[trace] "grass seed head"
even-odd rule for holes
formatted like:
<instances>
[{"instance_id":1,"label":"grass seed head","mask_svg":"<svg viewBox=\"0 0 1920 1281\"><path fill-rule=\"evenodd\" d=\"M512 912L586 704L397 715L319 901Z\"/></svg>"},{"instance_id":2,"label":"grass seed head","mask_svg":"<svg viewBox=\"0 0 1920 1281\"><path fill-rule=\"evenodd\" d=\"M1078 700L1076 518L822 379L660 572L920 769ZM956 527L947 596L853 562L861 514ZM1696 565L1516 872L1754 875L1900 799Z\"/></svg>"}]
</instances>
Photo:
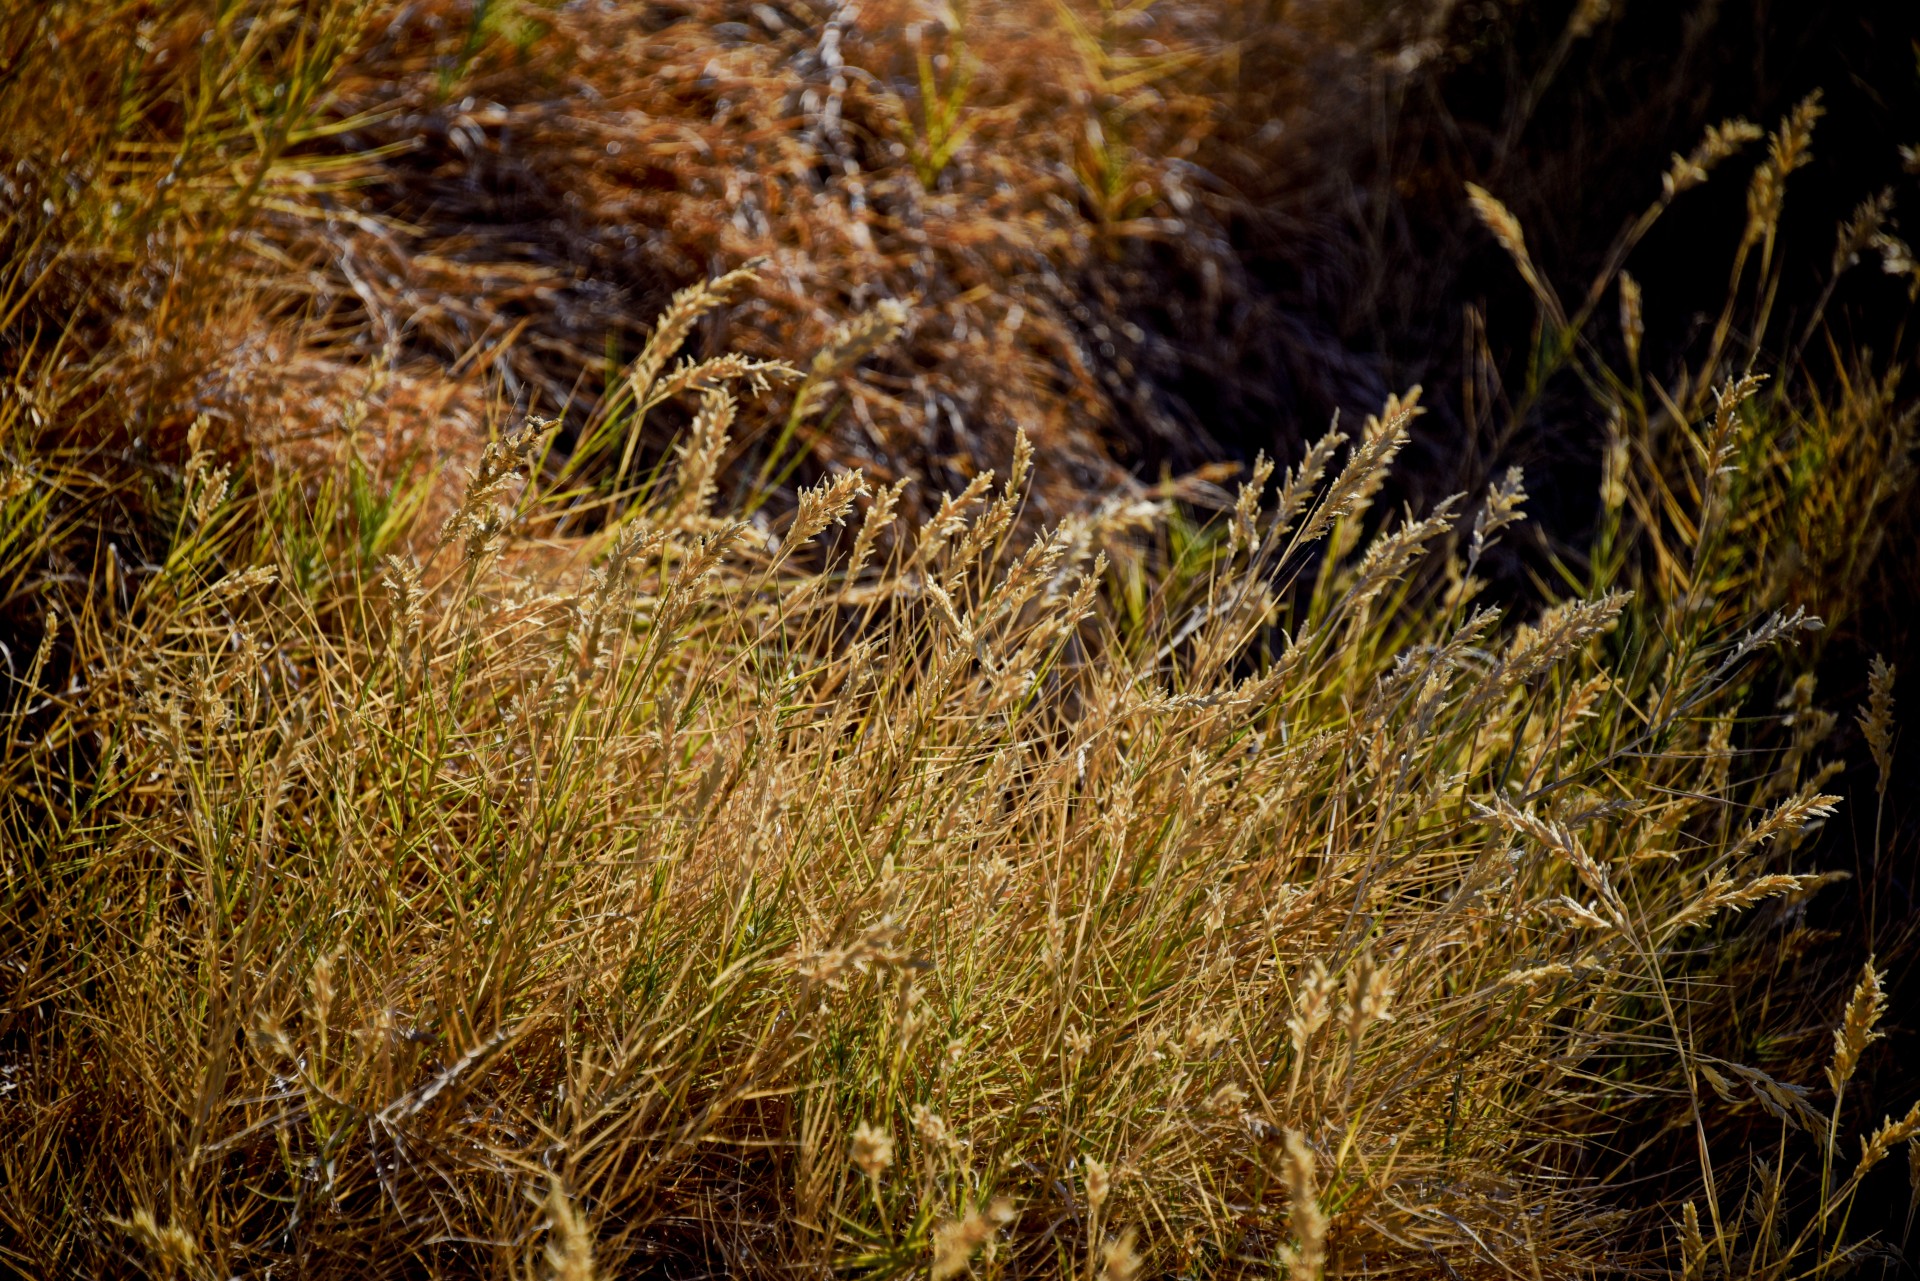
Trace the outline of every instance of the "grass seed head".
<instances>
[{"instance_id":1,"label":"grass seed head","mask_svg":"<svg viewBox=\"0 0 1920 1281\"><path fill-rule=\"evenodd\" d=\"M1012 1204L1004 1199L997 1199L984 1210L973 1210L960 1219L941 1224L933 1231L931 1274L934 1281L945 1281L968 1271L973 1257L985 1246L990 1246L997 1230L1013 1218Z\"/></svg>"},{"instance_id":2,"label":"grass seed head","mask_svg":"<svg viewBox=\"0 0 1920 1281\"><path fill-rule=\"evenodd\" d=\"M1629 273L1621 271L1618 284L1620 316L1620 326L1630 365L1638 367L1641 344L1644 338L1643 297L1640 283Z\"/></svg>"},{"instance_id":3,"label":"grass seed head","mask_svg":"<svg viewBox=\"0 0 1920 1281\"><path fill-rule=\"evenodd\" d=\"M853 1130L851 1138L851 1160L869 1179L877 1180L894 1164L894 1142L892 1134L863 1119Z\"/></svg>"},{"instance_id":4,"label":"grass seed head","mask_svg":"<svg viewBox=\"0 0 1920 1281\"><path fill-rule=\"evenodd\" d=\"M1285 1134L1282 1163L1282 1177L1289 1194L1289 1220L1295 1242L1286 1252L1290 1281L1318 1281L1325 1267L1329 1221L1318 1200L1315 1157L1302 1134L1290 1128Z\"/></svg>"},{"instance_id":5,"label":"grass seed head","mask_svg":"<svg viewBox=\"0 0 1920 1281\"><path fill-rule=\"evenodd\" d=\"M568 1195L558 1175L551 1175L546 1207L548 1216L547 1239L543 1255L552 1281L593 1281L595 1271L592 1234L574 1201Z\"/></svg>"},{"instance_id":6,"label":"grass seed head","mask_svg":"<svg viewBox=\"0 0 1920 1281\"><path fill-rule=\"evenodd\" d=\"M1699 145L1687 156L1674 155L1672 165L1662 179L1663 198L1669 201L1682 192L1705 182L1713 169L1751 142L1763 136L1761 128L1744 119L1736 118L1709 127Z\"/></svg>"},{"instance_id":7,"label":"grass seed head","mask_svg":"<svg viewBox=\"0 0 1920 1281\"><path fill-rule=\"evenodd\" d=\"M1322 959L1315 958L1299 985L1294 1004L1294 1012L1287 1022L1296 1056L1303 1055L1309 1041L1331 1015L1331 998L1335 982Z\"/></svg>"},{"instance_id":8,"label":"grass seed head","mask_svg":"<svg viewBox=\"0 0 1920 1281\"><path fill-rule=\"evenodd\" d=\"M1703 1274L1707 1260L1709 1247L1703 1236L1698 1212L1693 1201L1689 1200L1682 1207L1681 1241L1682 1281L1697 1281Z\"/></svg>"},{"instance_id":9,"label":"grass seed head","mask_svg":"<svg viewBox=\"0 0 1920 1281\"><path fill-rule=\"evenodd\" d=\"M1885 999L1881 978L1870 959L1865 966L1845 1010L1842 1021L1833 1034L1834 1054L1827 1072L1828 1081L1837 1095L1855 1074L1862 1054L1868 1045L1884 1036L1877 1026L1884 1011Z\"/></svg>"},{"instance_id":10,"label":"grass seed head","mask_svg":"<svg viewBox=\"0 0 1920 1281\"><path fill-rule=\"evenodd\" d=\"M1377 965L1371 953L1362 953L1347 975L1347 1009L1348 1031L1351 1040L1357 1043L1372 1024L1391 1019L1390 1008L1393 991L1388 987L1389 977L1387 970Z\"/></svg>"},{"instance_id":11,"label":"grass seed head","mask_svg":"<svg viewBox=\"0 0 1920 1281\"><path fill-rule=\"evenodd\" d=\"M1894 667L1876 654L1870 669L1868 705L1860 710L1858 719L1878 772L1878 791L1884 796L1892 775L1893 704Z\"/></svg>"},{"instance_id":12,"label":"grass seed head","mask_svg":"<svg viewBox=\"0 0 1920 1281\"><path fill-rule=\"evenodd\" d=\"M1097 1216L1109 1196L1111 1183L1108 1169L1102 1162L1088 1157L1084 1162L1084 1178L1087 1201L1092 1213Z\"/></svg>"},{"instance_id":13,"label":"grass seed head","mask_svg":"<svg viewBox=\"0 0 1920 1281\"><path fill-rule=\"evenodd\" d=\"M109 1217L108 1222L124 1231L142 1246L153 1260L161 1276L194 1275L200 1256L199 1249L192 1235L177 1224L159 1225L150 1209L140 1207L126 1220Z\"/></svg>"},{"instance_id":14,"label":"grass seed head","mask_svg":"<svg viewBox=\"0 0 1920 1281\"><path fill-rule=\"evenodd\" d=\"M1145 1261L1136 1249L1137 1229L1129 1225L1118 1237L1105 1242L1101 1245L1099 1275L1101 1281L1135 1281L1144 1269Z\"/></svg>"}]
</instances>

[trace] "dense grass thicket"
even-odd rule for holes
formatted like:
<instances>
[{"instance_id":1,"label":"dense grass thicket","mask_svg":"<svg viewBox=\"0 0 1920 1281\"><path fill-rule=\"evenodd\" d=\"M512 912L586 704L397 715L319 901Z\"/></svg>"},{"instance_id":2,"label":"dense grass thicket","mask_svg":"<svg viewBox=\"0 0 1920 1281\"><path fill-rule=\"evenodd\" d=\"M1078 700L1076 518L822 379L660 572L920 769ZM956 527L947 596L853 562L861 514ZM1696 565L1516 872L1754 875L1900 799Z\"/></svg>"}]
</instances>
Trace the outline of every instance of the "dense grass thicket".
<instances>
[{"instance_id":1,"label":"dense grass thicket","mask_svg":"<svg viewBox=\"0 0 1920 1281\"><path fill-rule=\"evenodd\" d=\"M1433 389L1405 388L1287 458L1139 480L1107 437L1129 390L1099 292L1205 225L1192 162L1240 91L1234 59L1296 54L1303 69L1413 66L1461 37L1450 5L1374 19L1371 6L1123 3L991 6L403 4L386 0L73 0L0 13L0 1164L0 1266L28 1276L1080 1276L1808 1277L1901 1268L1920 1172L1920 1106L1869 1087L1907 1020L1888 1003L1916 940L1893 666L1863 663L1861 707L1825 707L1816 667L1828 637L1870 613L1910 483L1914 415L1899 378L1905 331L1845 349L1814 306L1780 318L1782 212L1819 136L1819 98L1764 126L1729 120L1647 180L1648 202L1589 281L1554 282L1497 190L1459 192L1535 310L1533 351L1492 414L1517 426L1579 389L1602 456L1589 544L1530 543L1531 592L1494 593L1489 566L1531 528L1521 468L1414 510L1383 502ZM1726 302L1678 362L1649 369L1634 249L1696 188L1746 184ZM1830 271L1917 275L1887 196L1840 226ZM1563 43L1590 39L1609 6L1580 3ZM621 254L630 291L580 287Z\"/></svg>"}]
</instances>

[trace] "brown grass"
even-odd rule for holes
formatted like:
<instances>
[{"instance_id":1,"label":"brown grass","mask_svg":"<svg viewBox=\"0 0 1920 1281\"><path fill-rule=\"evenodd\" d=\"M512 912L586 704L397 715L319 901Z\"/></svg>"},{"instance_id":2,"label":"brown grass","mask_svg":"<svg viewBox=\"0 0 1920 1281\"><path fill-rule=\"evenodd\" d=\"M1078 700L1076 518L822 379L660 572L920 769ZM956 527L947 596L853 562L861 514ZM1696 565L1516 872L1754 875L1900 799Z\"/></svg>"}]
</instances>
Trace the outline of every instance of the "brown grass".
<instances>
[{"instance_id":1,"label":"brown grass","mask_svg":"<svg viewBox=\"0 0 1920 1281\"><path fill-rule=\"evenodd\" d=\"M0 758L0 1259L30 1275L984 1275L1825 1275L1887 1248L1854 1217L1872 1175L1920 1123L1864 1113L1860 1085L1888 1018L1878 969L1828 984L1805 913L1838 890L1812 854L1842 798L1829 713L1792 651L1856 605L1911 448L1894 374L1861 360L1851 380L1761 379L1777 225L1812 112L1773 129L1725 319L1676 378L1602 360L1593 333L1638 296L1618 261L1562 295L1495 190L1472 197L1539 304L1540 378L1577 374L1615 423L1596 545L1528 610L1483 601L1487 561L1526 518L1524 476L1399 516L1377 501L1421 411L1416 390L1227 493L1222 470L1151 486L1121 469L1099 294L1141 238L1183 242L1177 163L1231 102L1236 6L1175 8L1147 23L1085 5L1015 30L1024 7L775 22L718 5L612 10L329 3L137 7L97 0L0 15L6 388L0 404L0 587L9 672ZM1877 668L1863 721L1873 761L1893 770L1897 677ZM1382 48L1415 38L1330 11L1285 36ZM1653 1196L1633 1186L1648 1151L1686 1159ZM1695 180L1681 161L1647 225Z\"/></svg>"}]
</instances>

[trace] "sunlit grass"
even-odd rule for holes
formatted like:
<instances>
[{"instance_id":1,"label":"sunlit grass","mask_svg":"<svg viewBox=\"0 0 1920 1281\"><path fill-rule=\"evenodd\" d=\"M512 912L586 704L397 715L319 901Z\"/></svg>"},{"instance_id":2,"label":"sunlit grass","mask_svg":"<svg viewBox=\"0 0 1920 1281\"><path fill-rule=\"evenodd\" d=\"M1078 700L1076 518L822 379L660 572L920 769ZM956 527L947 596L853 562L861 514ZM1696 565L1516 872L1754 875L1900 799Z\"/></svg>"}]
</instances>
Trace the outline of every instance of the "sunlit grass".
<instances>
[{"instance_id":1,"label":"sunlit grass","mask_svg":"<svg viewBox=\"0 0 1920 1281\"><path fill-rule=\"evenodd\" d=\"M101 169L70 210L7 202L0 541L9 649L0 807L0 1252L23 1271L96 1275L1079 1275L1803 1276L1838 1270L1871 1246L1849 1228L1862 1178L1920 1126L1861 1114L1847 1091L1884 1017L1874 969L1832 1010L1788 981L1757 1011L1742 978L1792 959L1794 911L1835 879L1807 861L1808 836L1844 802L1821 747L1835 724L1793 654L1853 602L1876 547L1870 521L1901 493L1908 442L1888 376L1793 391L1747 376L1760 358L1724 334L1673 384L1642 375L1623 256L1568 309L1494 192L1473 197L1541 304L1541 378L1578 373L1615 421L1595 548L1526 606L1486 601L1486 556L1526 526L1525 476L1400 515L1375 503L1421 409L1413 390L1277 468L1263 459L1217 517L1146 488L1041 513L1032 496L1060 462L1016 432L997 471L930 493L826 459L811 487L790 488L811 411L911 320L892 298L829 330L817 355L679 357L705 316L757 282L749 270L683 291L563 447L557 423L491 406L462 450L382 454L360 432L393 367L369 345L361 384L332 386L341 431L297 462L258 446L269 427L189 412L206 336L286 323L301 265L257 228L304 189L288 150L326 126L322 102L374 6L239 6L178 80L53 78L117 104L98 118L8 89L1 123L117 155L188 156L192 198L165 196L159 160ZM1631 1156L1671 1132L1694 1137L1688 1196L1650 1208L1621 1183ZM1891 768L1895 674L1877 667L1862 722L1884 792ZM1768 1146L1729 1165L1722 1124L1761 1107L1780 1120ZM1677 167L1649 220L1751 133L1733 129ZM1619 296L1632 360L1612 370L1592 337L1601 296ZM784 426L730 490L743 405ZM1818 1048L1762 1070L1746 1051L1813 1026ZM1813 126L1810 112L1772 134L1773 183ZM127 51L126 13L98 5L100 49ZM1779 201L1751 205L1750 246L1770 245ZM647 415L672 403L688 410L670 446ZM945 172L922 150L907 168L928 188Z\"/></svg>"}]
</instances>

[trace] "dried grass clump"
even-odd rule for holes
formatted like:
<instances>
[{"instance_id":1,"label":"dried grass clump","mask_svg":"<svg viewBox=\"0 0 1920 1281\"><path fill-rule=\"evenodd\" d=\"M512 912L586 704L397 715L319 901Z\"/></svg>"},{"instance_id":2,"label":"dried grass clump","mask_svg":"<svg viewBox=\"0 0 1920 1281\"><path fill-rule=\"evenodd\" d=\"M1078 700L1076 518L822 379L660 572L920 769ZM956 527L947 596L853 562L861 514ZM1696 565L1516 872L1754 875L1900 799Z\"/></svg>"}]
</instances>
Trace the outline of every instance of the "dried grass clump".
<instances>
[{"instance_id":1,"label":"dried grass clump","mask_svg":"<svg viewBox=\"0 0 1920 1281\"><path fill-rule=\"evenodd\" d=\"M145 349L140 398L188 384L200 409L246 432L307 435L328 417L328 395L240 400L262 359L315 387L338 365L382 364L396 383L426 377L564 420L561 451L587 444L578 471L608 488L667 454L697 410L670 397L649 419L623 399L643 350L795 361L838 350L793 403L751 403L721 462L789 503L795 490L840 466L938 493L998 464L1021 431L1055 462L1033 498L1037 514L1057 520L1089 493L1144 493L1126 463L1194 467L1218 456L1195 406L1228 389L1262 414L1273 362L1333 371L1349 407L1376 403L1385 389L1335 342L1260 308L1225 230L1241 205L1200 160L1245 117L1335 116L1373 81L1380 53L1426 40L1444 12L1375 20L1359 4L1316 6L1285 21L1227 0L930 6L907 1L552 6L534 1L251 0L216 21L216 7L177 0L140 14L101 0L65 0L8 14L7 49L58 48L49 95L12 94L10 136L31 141L17 198L22 246L72 237L72 219L35 213L62 173L86 235L61 251L71 288L50 290L45 313L57 333L95 280L114 294L115 349ZM672 293L765 258L760 284L674 343L652 329ZM451 425L422 445L429 460L471 459L472 436ZM885 344L854 352L838 341L886 308ZM1300 70L1251 81L1241 65L1255 53ZM174 411L162 437L175 442L192 415ZM1212 502L1218 490L1193 482L1181 496ZM1290 148L1268 138L1259 154L1274 161Z\"/></svg>"},{"instance_id":2,"label":"dried grass clump","mask_svg":"<svg viewBox=\"0 0 1920 1281\"><path fill-rule=\"evenodd\" d=\"M1286 21L1222 0L1119 4L804 0L784 6L701 0L643 7L495 1L481 11L440 0L373 7L329 105L336 129L307 150L340 173L318 193L276 205L266 237L306 270L298 285L330 336L439 362L466 378L498 374L520 406L565 419L563 439L631 435L651 462L687 420L673 412L647 426L616 401L671 292L764 258L762 281L692 335L695 355L731 350L768 360L833 349L844 332L897 308L886 348L822 369L803 405L752 406L728 452L729 469L791 491L840 465L882 480L917 478L930 496L999 463L1021 431L1057 463L1034 496L1037 512L1056 520L1087 493L1141 489L1127 462L1197 466L1218 454L1194 408L1198 384L1260 402L1266 362L1355 365L1330 338L1297 334L1277 347L1253 331L1279 319L1259 311L1225 229L1239 208L1230 189L1196 161L1243 109L1285 114L1277 83L1246 84L1239 59L1253 49L1312 68L1285 78L1296 101L1373 76L1376 51L1410 41L1421 22L1373 22L1348 3ZM1370 405L1376 379L1348 370L1346 402ZM606 463L617 476L633 452L621 441Z\"/></svg>"},{"instance_id":3,"label":"dried grass clump","mask_svg":"<svg viewBox=\"0 0 1920 1281\"><path fill-rule=\"evenodd\" d=\"M1853 1218L1867 1179L1920 1123L1862 1115L1860 1086L1887 1022L1881 971L1869 965L1847 1001L1778 973L1809 945L1799 915L1831 887L1807 840L1842 805L1828 713L1790 658L1822 599L1846 609L1876 549L1838 524L1843 495L1892 504L1907 430L1888 378L1821 391L1757 380L1729 322L1677 384L1604 368L1579 339L1612 275L1568 308L1529 259L1547 359L1577 364L1618 414L1600 543L1526 616L1482 603L1484 562L1526 515L1522 475L1395 517L1378 501L1422 407L1411 391L1279 469L1263 458L1215 522L1140 486L1088 502L1074 436L1043 416L1022 432L1021 396L1071 421L1079 382L1023 382L952 336L891 368L928 309L975 332L962 265L1006 252L1097 260L1144 229L1111 129L1187 127L1186 108L1126 97L1189 72L1179 46L1130 54L1124 9L1035 38L1029 67L973 71L966 94L1049 103L1014 79L1067 54L1109 81L1078 122L1092 213L938 209L992 169L992 122L924 108L896 160L901 194L842 166L814 211L922 209L923 221L856 218L811 261L748 223L713 251L571 417L522 413L512 401L589 362L550 314L555 278L384 220L370 188L412 183L397 152L322 160L325 140L394 126L341 112L393 68L401 97L467 77L559 75L511 26L449 27L458 8L264 3L166 14L79 3L0 14L6 56L57 35L43 98L0 98L17 187L6 192L0 538L7 673L0 726L0 1258L28 1273L161 1276L1070 1275L1799 1275L1865 1260L1878 1245ZM583 122L476 102L447 145L489 154L505 127L602 143L614 109L690 192L714 151L765 180L727 205L768 214L814 183L770 103L832 23L777 55L703 6L636 47L594 46L616 19L565 11ZM833 433L975 377L1007 410L936 487ZM1764 309L1784 184L1808 144L1811 108L1779 127L1743 243ZM884 99L846 54L800 121L849 130ZM958 16L900 48L925 98L959 93ZM1658 1204L1637 1198L1633 1160L1678 1131L1694 1159ZM665 51L716 65L652 78L610 109L594 78ZM1863 715L1869 751L1894 771L1894 673L1877 668ZM762 117L667 126L660 93L718 114L721 90ZM113 114L80 116L97 65L123 66ZM1518 256L1526 231L1487 190L1474 203Z\"/></svg>"},{"instance_id":4,"label":"dried grass clump","mask_svg":"<svg viewBox=\"0 0 1920 1281\"><path fill-rule=\"evenodd\" d=\"M1409 397L1366 425L1339 466L1244 492L1232 537L1162 544L1151 592L1131 615L1108 593L1099 536L1081 519L1017 541L1018 487L980 485L868 564L858 476L805 493L783 537L687 512L674 485L587 537L561 537L572 499L537 481L538 432L489 446L453 516L380 569L299 491L235 489L203 450L185 468L168 557L121 608L81 604L65 672L36 666L22 699L54 709L5 750L8 921L20 967L10 985L6 1249L43 1270L515 1272L592 1276L674 1259L737 1271L1210 1271L1548 1273L1647 1266L1665 1247L1608 1187L1602 1150L1644 1114L1701 1118L1748 1082L1828 1154L1817 1216L1787 1200L1799 1261L1854 1249L1837 1226L1863 1172L1907 1133L1894 1122L1852 1167L1838 1154L1839 1089L1875 1035L1877 981L1864 980L1836 1035L1834 1117L1810 1107L1804 1087L1707 1049L1696 1028L1727 1007L1707 961L1740 910L1821 887L1782 858L1836 803L1803 764L1729 772L1721 729L1800 614L1689 633L1689 599L1571 598L1521 627L1469 602L1472 561L1517 516L1518 486L1495 487L1470 525L1419 520L1352 537L1417 408ZM1744 1235L1708 1171L1710 1248L1729 1258L1780 1247ZM1329 537L1314 584L1289 590Z\"/></svg>"}]
</instances>

